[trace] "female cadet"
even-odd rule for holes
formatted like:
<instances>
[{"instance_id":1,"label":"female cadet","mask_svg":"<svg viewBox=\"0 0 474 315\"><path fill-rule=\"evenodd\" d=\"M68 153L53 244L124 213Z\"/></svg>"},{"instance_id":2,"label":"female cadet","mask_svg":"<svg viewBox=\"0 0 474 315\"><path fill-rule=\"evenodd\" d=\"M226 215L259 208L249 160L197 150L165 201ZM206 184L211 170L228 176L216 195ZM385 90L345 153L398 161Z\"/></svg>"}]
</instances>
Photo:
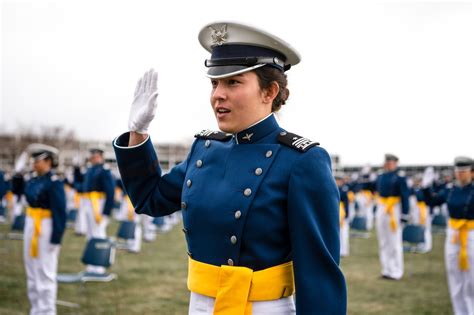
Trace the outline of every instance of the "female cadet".
<instances>
[{"instance_id":1,"label":"female cadet","mask_svg":"<svg viewBox=\"0 0 474 315\"><path fill-rule=\"evenodd\" d=\"M470 315L474 314L474 186L472 182L471 171L473 162L470 158L464 157L457 157L455 160L455 170L456 184L450 188L444 189L438 193L434 193L429 189L425 190L429 204L434 206L446 203L448 208L449 217L446 241L445 242L445 260L448 278L448 285L455 315Z\"/></svg>"},{"instance_id":2,"label":"female cadet","mask_svg":"<svg viewBox=\"0 0 474 315\"><path fill-rule=\"evenodd\" d=\"M28 205L24 233L24 259L27 278L28 295L31 305L30 314L56 314L56 306L57 284L56 280L57 266L61 240L65 229L66 219L66 205L64 185L51 171L56 165L58 151L56 148L41 144L32 144L27 149L34 161L33 165L34 175L25 185L25 194Z\"/></svg>"},{"instance_id":3,"label":"female cadet","mask_svg":"<svg viewBox=\"0 0 474 315\"><path fill-rule=\"evenodd\" d=\"M189 263L188 286L191 292L189 314L295 314L295 307L292 295L296 288L296 313L301 314L346 314L346 289L343 275L339 268L339 195L331 171L331 161L328 153L314 142L286 131L279 126L273 114L285 103L289 94L285 71L300 61L299 56L295 50L279 38L254 28L236 23L214 23L204 27L199 34L200 44L211 53L211 59L205 61L212 87L210 96L211 106L221 132L208 130L198 133L186 160L163 176L147 129L155 113L157 93L157 73L150 69L138 83L130 114L129 127L130 131L118 137L113 143L123 181L137 212L155 216L165 216L182 208L184 231L188 246Z\"/></svg>"}]
</instances>

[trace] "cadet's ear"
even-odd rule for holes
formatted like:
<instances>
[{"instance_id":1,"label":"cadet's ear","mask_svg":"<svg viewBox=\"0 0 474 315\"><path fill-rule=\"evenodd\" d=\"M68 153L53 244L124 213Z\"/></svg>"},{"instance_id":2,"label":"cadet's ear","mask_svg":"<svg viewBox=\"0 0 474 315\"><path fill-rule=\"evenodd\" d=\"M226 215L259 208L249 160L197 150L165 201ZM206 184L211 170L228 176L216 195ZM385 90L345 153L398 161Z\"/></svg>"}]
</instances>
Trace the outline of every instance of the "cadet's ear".
<instances>
[{"instance_id":1,"label":"cadet's ear","mask_svg":"<svg viewBox=\"0 0 474 315\"><path fill-rule=\"evenodd\" d=\"M270 85L263 91L264 95L264 102L267 103L272 103L273 101L277 96L280 88L278 83L276 81L272 81Z\"/></svg>"}]
</instances>

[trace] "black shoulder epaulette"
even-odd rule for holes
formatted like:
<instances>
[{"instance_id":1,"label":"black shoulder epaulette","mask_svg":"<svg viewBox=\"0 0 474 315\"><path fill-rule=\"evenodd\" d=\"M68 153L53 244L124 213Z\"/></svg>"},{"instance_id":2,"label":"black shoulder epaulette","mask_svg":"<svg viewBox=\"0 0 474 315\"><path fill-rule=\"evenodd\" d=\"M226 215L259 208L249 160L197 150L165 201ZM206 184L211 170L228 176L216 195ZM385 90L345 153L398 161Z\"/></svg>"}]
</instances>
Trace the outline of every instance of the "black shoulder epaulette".
<instances>
[{"instance_id":1,"label":"black shoulder epaulette","mask_svg":"<svg viewBox=\"0 0 474 315\"><path fill-rule=\"evenodd\" d=\"M314 142L308 139L289 132L283 131L279 133L278 140L278 141L283 144L301 152L305 152L309 150L311 148L320 144L318 142Z\"/></svg>"},{"instance_id":2,"label":"black shoulder epaulette","mask_svg":"<svg viewBox=\"0 0 474 315\"><path fill-rule=\"evenodd\" d=\"M216 140L221 141L226 141L232 138L232 134L230 134L218 131L206 130L204 130L194 136L197 138L202 139Z\"/></svg>"}]
</instances>

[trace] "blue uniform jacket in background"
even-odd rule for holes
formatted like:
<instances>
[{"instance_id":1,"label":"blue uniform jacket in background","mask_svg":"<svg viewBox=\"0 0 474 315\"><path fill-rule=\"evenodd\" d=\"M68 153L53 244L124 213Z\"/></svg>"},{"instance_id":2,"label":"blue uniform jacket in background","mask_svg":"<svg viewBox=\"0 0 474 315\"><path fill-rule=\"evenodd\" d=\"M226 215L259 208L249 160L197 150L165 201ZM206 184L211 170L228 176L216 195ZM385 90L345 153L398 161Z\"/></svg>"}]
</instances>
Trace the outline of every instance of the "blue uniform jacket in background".
<instances>
[{"instance_id":1,"label":"blue uniform jacket in background","mask_svg":"<svg viewBox=\"0 0 474 315\"><path fill-rule=\"evenodd\" d=\"M395 171L386 172L378 176L376 183L376 187L377 191L381 197L400 197L401 201L402 210L402 214L407 215L409 212L409 198L410 192L407 185L406 178L400 175L398 170L393 170Z\"/></svg>"},{"instance_id":2,"label":"blue uniform jacket in background","mask_svg":"<svg viewBox=\"0 0 474 315\"><path fill-rule=\"evenodd\" d=\"M349 189L347 185L343 185L339 187L340 201L343 202L345 214L345 218L348 218L349 214L349 204L348 193Z\"/></svg>"},{"instance_id":3,"label":"blue uniform jacket in background","mask_svg":"<svg viewBox=\"0 0 474 315\"><path fill-rule=\"evenodd\" d=\"M446 186L444 189L437 191L431 188L425 189L423 191L428 204L432 207L446 203L448 208L450 218L457 219L461 219L474 220L474 184L472 183L463 187L455 185L451 186Z\"/></svg>"},{"instance_id":4,"label":"blue uniform jacket in background","mask_svg":"<svg viewBox=\"0 0 474 315\"><path fill-rule=\"evenodd\" d=\"M7 182L6 182L4 177L4 173L0 171L0 203L3 197L4 197L8 190L8 186Z\"/></svg>"},{"instance_id":5,"label":"blue uniform jacket in background","mask_svg":"<svg viewBox=\"0 0 474 315\"><path fill-rule=\"evenodd\" d=\"M64 187L64 183L61 181L54 175L50 171L46 174L41 176L32 177L29 181L26 182L25 191L25 196L30 207L39 208L50 209L52 214L53 228L50 242L53 244L60 244L66 225L66 203Z\"/></svg>"},{"instance_id":6,"label":"blue uniform jacket in background","mask_svg":"<svg viewBox=\"0 0 474 315\"><path fill-rule=\"evenodd\" d=\"M313 147L304 153L278 142L278 135L282 130L272 116L230 138L219 140L198 139L194 142L187 159L163 176L150 138L136 147L128 147L129 132L114 140L114 147L123 183L137 212L155 216L165 216L182 208L184 229L188 247L188 253L194 260L218 266L231 264L250 268L257 271L293 260L296 290L296 305L298 314L346 314L346 289L344 277L339 267L339 193L331 172L331 160L326 151L319 147Z\"/></svg>"},{"instance_id":7,"label":"blue uniform jacket in background","mask_svg":"<svg viewBox=\"0 0 474 315\"><path fill-rule=\"evenodd\" d=\"M105 168L104 169L104 164L97 164L88 168L82 179L81 174L79 170L75 170L75 182L74 186L77 190L79 192L83 193L95 191L105 193L106 196L104 206L102 210L102 214L110 216L114 203L115 185L115 181L110 170Z\"/></svg>"}]
</instances>

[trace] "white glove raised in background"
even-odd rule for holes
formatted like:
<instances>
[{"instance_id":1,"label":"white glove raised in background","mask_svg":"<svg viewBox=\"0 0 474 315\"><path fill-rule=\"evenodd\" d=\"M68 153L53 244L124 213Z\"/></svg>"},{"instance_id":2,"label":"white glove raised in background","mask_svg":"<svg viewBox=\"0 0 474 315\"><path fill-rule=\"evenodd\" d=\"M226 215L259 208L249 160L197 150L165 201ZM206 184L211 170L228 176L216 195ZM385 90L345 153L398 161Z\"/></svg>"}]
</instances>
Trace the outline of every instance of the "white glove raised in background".
<instances>
[{"instance_id":1,"label":"white glove raised in background","mask_svg":"<svg viewBox=\"0 0 474 315\"><path fill-rule=\"evenodd\" d=\"M435 179L435 175L434 168L432 167L427 167L424 171L423 177L422 180L422 188L426 188L431 186L433 183Z\"/></svg>"},{"instance_id":2,"label":"white glove raised in background","mask_svg":"<svg viewBox=\"0 0 474 315\"><path fill-rule=\"evenodd\" d=\"M143 75L143 76L138 82L135 90L133 103L130 110L128 126L130 131L133 131L142 134L146 134L150 123L154 118L157 105L157 98L158 94L157 87L157 82L158 76L157 72L152 69Z\"/></svg>"},{"instance_id":3,"label":"white glove raised in background","mask_svg":"<svg viewBox=\"0 0 474 315\"><path fill-rule=\"evenodd\" d=\"M23 151L17 159L16 158L14 169L16 174L17 173L21 173L26 170L26 167L28 163L29 155L26 151Z\"/></svg>"}]
</instances>

